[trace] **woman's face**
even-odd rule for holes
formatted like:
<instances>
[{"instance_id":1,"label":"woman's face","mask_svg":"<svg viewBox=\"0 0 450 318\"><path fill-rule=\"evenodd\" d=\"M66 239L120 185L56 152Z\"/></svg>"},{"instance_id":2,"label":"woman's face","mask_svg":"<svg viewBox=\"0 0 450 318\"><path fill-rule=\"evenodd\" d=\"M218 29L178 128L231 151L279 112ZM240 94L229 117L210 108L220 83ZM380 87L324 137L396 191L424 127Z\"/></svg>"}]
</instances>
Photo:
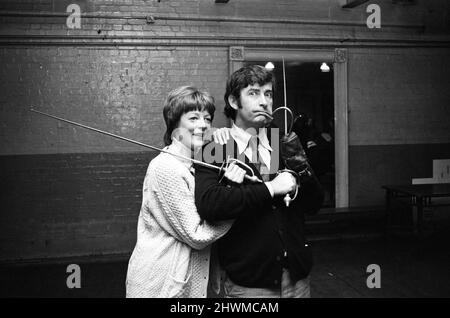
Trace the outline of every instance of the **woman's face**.
<instances>
[{"instance_id":1,"label":"woman's face","mask_svg":"<svg viewBox=\"0 0 450 318\"><path fill-rule=\"evenodd\" d=\"M200 111L196 110L185 113L181 116L177 129L174 132L174 137L190 149L194 151L200 147L202 147L204 142L203 138L205 131L211 127L212 117L208 111Z\"/></svg>"}]
</instances>

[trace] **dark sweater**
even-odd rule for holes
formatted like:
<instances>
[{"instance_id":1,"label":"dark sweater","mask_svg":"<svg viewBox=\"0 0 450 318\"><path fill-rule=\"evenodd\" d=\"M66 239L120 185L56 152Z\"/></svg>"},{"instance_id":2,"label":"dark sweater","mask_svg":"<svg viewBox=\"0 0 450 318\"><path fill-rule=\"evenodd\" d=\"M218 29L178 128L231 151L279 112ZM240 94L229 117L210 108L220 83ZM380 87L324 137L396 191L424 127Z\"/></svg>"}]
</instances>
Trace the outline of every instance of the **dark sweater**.
<instances>
[{"instance_id":1,"label":"dark sweater","mask_svg":"<svg viewBox=\"0 0 450 318\"><path fill-rule=\"evenodd\" d=\"M285 207L282 196L272 198L268 189L263 183L250 183L246 179L242 185L232 184L225 178L222 179L217 171L203 166L195 165L195 196L198 212L202 218L211 222L230 219L235 219L233 226L227 234L218 241L220 263L230 279L236 284L248 287L261 288L270 288L279 287L283 268L288 268L293 281L297 281L308 276L312 266L312 255L309 247L305 244L304 229L304 213L312 214L318 211L323 201L323 190L315 175L302 179L297 198L291 204L289 208ZM223 161L227 156L227 150L231 150L232 157L237 158L237 144L231 138L227 146L213 145L222 148L222 159L216 158L216 165L221 166ZM245 161L259 178L262 178L253 164L249 163L245 156ZM211 144L204 147L205 153L212 148ZM285 167L280 159L280 170ZM271 174L270 181L276 176ZM212 156L216 155L213 150ZM287 258L283 257L287 253Z\"/></svg>"}]
</instances>

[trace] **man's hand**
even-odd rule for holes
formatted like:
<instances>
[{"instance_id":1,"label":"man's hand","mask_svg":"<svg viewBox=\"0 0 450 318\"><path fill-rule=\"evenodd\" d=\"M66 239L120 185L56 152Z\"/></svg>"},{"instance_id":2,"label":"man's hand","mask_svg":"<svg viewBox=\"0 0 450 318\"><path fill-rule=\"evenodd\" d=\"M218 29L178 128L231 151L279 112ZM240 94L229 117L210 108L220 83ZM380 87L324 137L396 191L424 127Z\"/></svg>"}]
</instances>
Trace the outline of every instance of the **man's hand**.
<instances>
[{"instance_id":1,"label":"man's hand","mask_svg":"<svg viewBox=\"0 0 450 318\"><path fill-rule=\"evenodd\" d=\"M226 170L224 177L235 183L240 184L243 182L245 174L246 174L245 170L241 168L235 163L234 162L230 164L230 165Z\"/></svg>"},{"instance_id":2,"label":"man's hand","mask_svg":"<svg viewBox=\"0 0 450 318\"><path fill-rule=\"evenodd\" d=\"M291 192L295 190L296 184L296 180L292 174L288 172L282 172L271 181L269 182L271 185L274 192L274 196L279 195L283 195Z\"/></svg>"}]
</instances>

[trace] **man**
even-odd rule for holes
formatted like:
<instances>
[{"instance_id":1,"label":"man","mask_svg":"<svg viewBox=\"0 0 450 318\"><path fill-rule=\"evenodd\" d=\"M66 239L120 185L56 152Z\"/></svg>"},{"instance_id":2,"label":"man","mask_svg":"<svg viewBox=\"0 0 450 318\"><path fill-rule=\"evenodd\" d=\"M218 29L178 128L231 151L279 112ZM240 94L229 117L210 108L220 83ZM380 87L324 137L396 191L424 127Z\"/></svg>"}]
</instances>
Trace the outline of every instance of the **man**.
<instances>
[{"instance_id":1,"label":"man","mask_svg":"<svg viewBox=\"0 0 450 318\"><path fill-rule=\"evenodd\" d=\"M219 167L230 155L234 158L242 158L256 176L265 182L253 182L246 180L240 185L227 181L211 169L199 166L195 167L196 186L195 197L198 213L206 220L213 222L229 219L235 219L232 228L218 243L219 263L226 273L224 288L226 297L310 297L308 275L312 265L312 256L304 237L304 213L316 213L323 202L323 192L314 175L302 179L287 172L276 174L272 165L279 162L280 170L284 168L283 159L279 158L278 147L272 148L269 139L270 130L265 128L270 122L272 110L274 77L271 72L260 66L246 66L233 73L227 83L225 98L225 114L233 120L233 126L230 130L231 137L226 145L204 146L203 158L216 158L216 163ZM283 199L285 195L294 191L299 181L299 192L297 197L287 208ZM205 153L207 149L215 149L212 154Z\"/></svg>"}]
</instances>

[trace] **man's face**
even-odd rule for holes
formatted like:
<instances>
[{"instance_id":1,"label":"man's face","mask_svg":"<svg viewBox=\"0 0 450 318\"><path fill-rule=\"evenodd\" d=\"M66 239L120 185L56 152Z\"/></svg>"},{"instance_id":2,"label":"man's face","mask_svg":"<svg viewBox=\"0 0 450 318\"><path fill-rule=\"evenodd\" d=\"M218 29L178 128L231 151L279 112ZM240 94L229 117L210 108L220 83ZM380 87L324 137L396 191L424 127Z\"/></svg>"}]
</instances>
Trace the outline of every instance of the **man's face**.
<instances>
[{"instance_id":1,"label":"man's face","mask_svg":"<svg viewBox=\"0 0 450 318\"><path fill-rule=\"evenodd\" d=\"M237 112L235 123L237 126L243 129L253 128L258 129L265 126L270 122L270 118L266 115L272 115L273 98L272 83L267 83L261 86L257 84L250 85L240 91L240 96L238 101L234 96L230 96L229 100L230 104Z\"/></svg>"}]
</instances>

